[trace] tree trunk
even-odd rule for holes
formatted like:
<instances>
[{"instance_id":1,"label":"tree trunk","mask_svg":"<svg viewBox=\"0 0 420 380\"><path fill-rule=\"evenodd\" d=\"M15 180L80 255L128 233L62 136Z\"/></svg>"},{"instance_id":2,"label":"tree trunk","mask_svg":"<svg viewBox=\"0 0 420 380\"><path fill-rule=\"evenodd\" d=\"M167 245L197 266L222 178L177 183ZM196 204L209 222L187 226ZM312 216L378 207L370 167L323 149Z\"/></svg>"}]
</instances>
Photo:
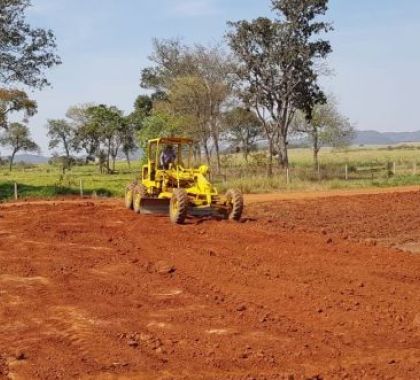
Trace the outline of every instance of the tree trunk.
<instances>
[{"instance_id":1,"label":"tree trunk","mask_svg":"<svg viewBox=\"0 0 420 380\"><path fill-rule=\"evenodd\" d=\"M220 174L221 168L220 156L219 141L218 136L215 134L213 134L213 142L215 147L216 157L216 168L217 174Z\"/></svg>"},{"instance_id":2,"label":"tree trunk","mask_svg":"<svg viewBox=\"0 0 420 380\"><path fill-rule=\"evenodd\" d=\"M317 172L318 169L319 159L319 157L318 157L320 149L319 144L319 137L317 131L314 131L313 136L313 160L314 168Z\"/></svg>"},{"instance_id":3,"label":"tree trunk","mask_svg":"<svg viewBox=\"0 0 420 380\"><path fill-rule=\"evenodd\" d=\"M110 168L110 164L111 148L111 141L110 139L108 143L107 160L107 170L108 174L109 174L111 170Z\"/></svg>"},{"instance_id":4,"label":"tree trunk","mask_svg":"<svg viewBox=\"0 0 420 380\"><path fill-rule=\"evenodd\" d=\"M283 135L280 135L278 146L279 151L278 154L279 154L278 158L279 164L281 168L286 169L289 167L288 150L286 138L285 139Z\"/></svg>"},{"instance_id":5,"label":"tree trunk","mask_svg":"<svg viewBox=\"0 0 420 380\"><path fill-rule=\"evenodd\" d=\"M112 170L113 174L115 172L116 156L112 155Z\"/></svg>"},{"instance_id":6,"label":"tree trunk","mask_svg":"<svg viewBox=\"0 0 420 380\"><path fill-rule=\"evenodd\" d=\"M273 159L274 145L272 139L269 139L269 155L267 167L267 175L268 177L272 177L273 175Z\"/></svg>"},{"instance_id":7,"label":"tree trunk","mask_svg":"<svg viewBox=\"0 0 420 380\"><path fill-rule=\"evenodd\" d=\"M67 142L64 138L63 143L65 150L67 159L70 159L70 150Z\"/></svg>"},{"instance_id":8,"label":"tree trunk","mask_svg":"<svg viewBox=\"0 0 420 380\"><path fill-rule=\"evenodd\" d=\"M10 157L9 164L9 171L11 172L12 170L14 159L17 152L15 149Z\"/></svg>"},{"instance_id":9,"label":"tree trunk","mask_svg":"<svg viewBox=\"0 0 420 380\"><path fill-rule=\"evenodd\" d=\"M248 157L250 150L248 140L249 142L248 136L243 136L241 133L241 136L240 141L242 146L241 148L243 157L246 163L248 163Z\"/></svg>"},{"instance_id":10,"label":"tree trunk","mask_svg":"<svg viewBox=\"0 0 420 380\"><path fill-rule=\"evenodd\" d=\"M131 169L131 164L129 151L125 151L126 160L128 165L129 169Z\"/></svg>"},{"instance_id":11,"label":"tree trunk","mask_svg":"<svg viewBox=\"0 0 420 380\"><path fill-rule=\"evenodd\" d=\"M208 146L207 141L203 141L203 143L206 159L207 163L210 168L211 165L211 156Z\"/></svg>"}]
</instances>

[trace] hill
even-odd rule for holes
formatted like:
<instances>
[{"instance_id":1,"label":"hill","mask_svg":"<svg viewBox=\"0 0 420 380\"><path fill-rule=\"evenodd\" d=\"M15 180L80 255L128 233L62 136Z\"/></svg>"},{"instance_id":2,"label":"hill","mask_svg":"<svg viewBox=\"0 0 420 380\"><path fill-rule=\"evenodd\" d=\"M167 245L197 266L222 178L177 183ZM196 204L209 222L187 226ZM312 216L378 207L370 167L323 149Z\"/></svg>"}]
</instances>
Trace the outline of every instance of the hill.
<instances>
[{"instance_id":1,"label":"hill","mask_svg":"<svg viewBox=\"0 0 420 380\"><path fill-rule=\"evenodd\" d=\"M354 142L355 145L391 145L403 143L414 142L420 142L420 131L412 132L380 132L371 130L369 131L357 131L356 136Z\"/></svg>"}]
</instances>

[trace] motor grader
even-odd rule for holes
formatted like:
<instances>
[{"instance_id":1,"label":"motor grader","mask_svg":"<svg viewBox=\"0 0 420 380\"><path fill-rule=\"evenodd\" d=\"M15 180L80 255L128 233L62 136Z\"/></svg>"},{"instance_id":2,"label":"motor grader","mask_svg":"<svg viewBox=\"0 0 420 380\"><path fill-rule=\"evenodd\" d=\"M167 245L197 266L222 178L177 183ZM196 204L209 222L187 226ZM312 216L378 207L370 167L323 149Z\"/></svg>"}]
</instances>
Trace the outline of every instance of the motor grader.
<instances>
[{"instance_id":1,"label":"motor grader","mask_svg":"<svg viewBox=\"0 0 420 380\"><path fill-rule=\"evenodd\" d=\"M186 138L171 137L154 139L149 141L147 147L147 163L142 167L141 178L126 186L125 199L125 204L128 209L132 209L137 213L144 214L169 215L172 222L176 224L183 224L188 216L209 216L220 217L236 221L240 220L244 208L243 197L240 191L231 189L224 195L219 195L217 190L209 180L209 168L205 165L194 166L193 160L194 144L193 140ZM162 154L168 147L174 152L172 161L167 166L162 161Z\"/></svg>"}]
</instances>

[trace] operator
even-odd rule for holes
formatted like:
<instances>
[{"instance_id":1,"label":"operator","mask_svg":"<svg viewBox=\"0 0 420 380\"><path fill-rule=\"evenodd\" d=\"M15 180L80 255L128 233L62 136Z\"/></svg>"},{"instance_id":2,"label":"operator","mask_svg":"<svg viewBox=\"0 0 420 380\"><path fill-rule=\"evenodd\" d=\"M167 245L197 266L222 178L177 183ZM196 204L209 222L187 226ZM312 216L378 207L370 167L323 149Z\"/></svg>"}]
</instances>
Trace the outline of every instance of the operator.
<instances>
[{"instance_id":1,"label":"operator","mask_svg":"<svg viewBox=\"0 0 420 380\"><path fill-rule=\"evenodd\" d=\"M160 159L160 163L161 167L165 170L168 170L170 165L174 163L176 160L176 154L172 145L167 145L161 154Z\"/></svg>"}]
</instances>

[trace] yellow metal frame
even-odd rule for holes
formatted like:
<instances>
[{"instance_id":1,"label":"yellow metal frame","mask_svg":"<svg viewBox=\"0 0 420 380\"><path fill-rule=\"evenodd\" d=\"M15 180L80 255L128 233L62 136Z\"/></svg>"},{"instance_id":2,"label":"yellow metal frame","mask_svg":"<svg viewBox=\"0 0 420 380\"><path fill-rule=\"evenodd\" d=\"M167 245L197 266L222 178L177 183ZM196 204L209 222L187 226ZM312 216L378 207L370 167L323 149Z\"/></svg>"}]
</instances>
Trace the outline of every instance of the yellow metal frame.
<instances>
[{"instance_id":1,"label":"yellow metal frame","mask_svg":"<svg viewBox=\"0 0 420 380\"><path fill-rule=\"evenodd\" d=\"M206 165L202 165L198 168L192 168L192 158L193 140L186 138L161 138L148 141L147 152L148 163L142 167L142 184L146 187L148 195L151 197L161 199L171 199L173 190L177 188L183 188L187 192L191 204L197 208L221 205L221 200L216 189L207 178L210 169ZM160 154L162 145L173 145L178 147L177 162L173 164L166 170L160 167ZM184 168L181 160L182 146L189 146L188 162Z\"/></svg>"}]
</instances>

